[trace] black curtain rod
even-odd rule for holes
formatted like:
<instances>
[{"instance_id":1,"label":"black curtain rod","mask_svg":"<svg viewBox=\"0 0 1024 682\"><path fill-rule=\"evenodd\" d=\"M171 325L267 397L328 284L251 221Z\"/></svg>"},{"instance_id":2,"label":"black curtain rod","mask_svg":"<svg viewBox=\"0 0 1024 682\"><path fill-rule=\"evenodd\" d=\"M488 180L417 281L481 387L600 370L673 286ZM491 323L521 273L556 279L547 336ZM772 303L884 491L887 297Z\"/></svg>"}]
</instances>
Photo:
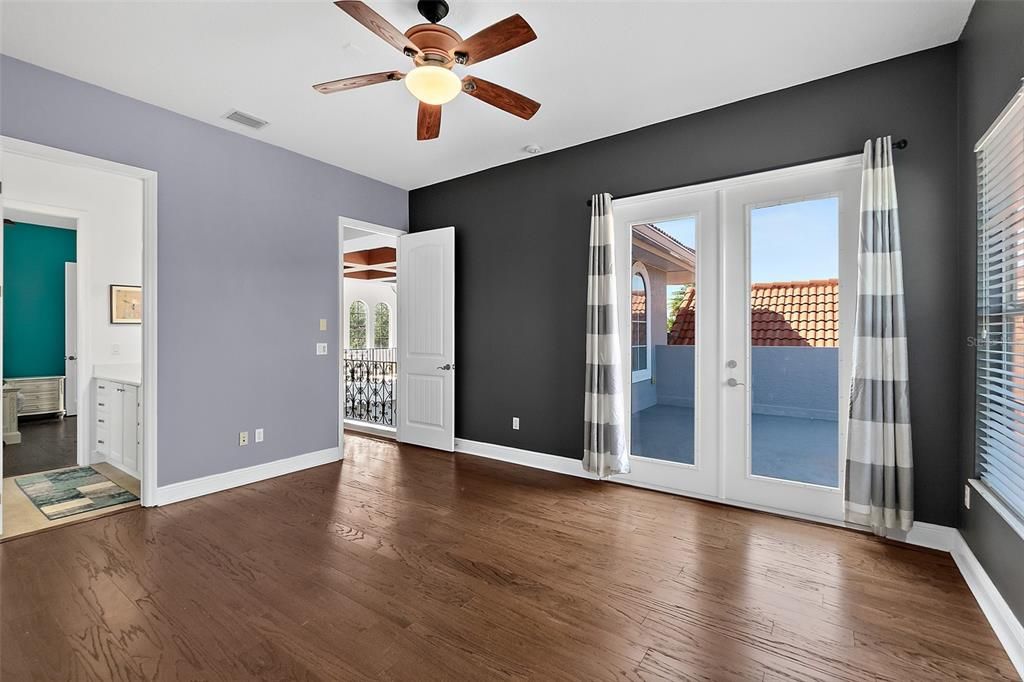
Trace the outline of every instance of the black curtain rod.
<instances>
[{"instance_id":1,"label":"black curtain rod","mask_svg":"<svg viewBox=\"0 0 1024 682\"><path fill-rule=\"evenodd\" d=\"M862 154L864 149L852 151L795 163L786 164L750 171L700 180L680 186L679 185L616 196L612 199L622 199L674 189L681 187L704 184L771 171L846 157ZM902 138L892 143L893 150L904 150L908 145L907 139ZM587 206L592 206L592 199L587 199Z\"/></svg>"}]
</instances>

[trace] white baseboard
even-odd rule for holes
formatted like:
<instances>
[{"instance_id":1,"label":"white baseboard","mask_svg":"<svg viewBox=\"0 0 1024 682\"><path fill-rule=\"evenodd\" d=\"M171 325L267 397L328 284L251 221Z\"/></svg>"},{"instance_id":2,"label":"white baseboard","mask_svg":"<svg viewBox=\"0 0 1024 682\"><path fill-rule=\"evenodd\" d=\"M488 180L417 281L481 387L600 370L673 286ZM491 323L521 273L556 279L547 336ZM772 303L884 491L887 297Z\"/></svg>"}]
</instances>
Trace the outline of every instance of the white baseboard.
<instances>
[{"instance_id":1,"label":"white baseboard","mask_svg":"<svg viewBox=\"0 0 1024 682\"><path fill-rule=\"evenodd\" d=\"M473 455L572 476L597 480L597 476L585 471L582 467L580 460L576 459L476 441L463 439L455 439L455 452Z\"/></svg>"},{"instance_id":2,"label":"white baseboard","mask_svg":"<svg viewBox=\"0 0 1024 682\"><path fill-rule=\"evenodd\" d=\"M223 473L157 487L155 505L166 505L248 484L341 460L339 447L334 447Z\"/></svg>"},{"instance_id":3,"label":"white baseboard","mask_svg":"<svg viewBox=\"0 0 1024 682\"><path fill-rule=\"evenodd\" d=\"M951 553L960 571L1019 675L1024 679L1024 626L1012 611L978 560L961 534L957 531L955 544L951 549Z\"/></svg>"},{"instance_id":4,"label":"white baseboard","mask_svg":"<svg viewBox=\"0 0 1024 682\"><path fill-rule=\"evenodd\" d=\"M914 545L950 553L978 603L1019 674L1024 678L1024 627L1015 616L959 532L956 528L916 521L909 532L891 532L887 538ZM584 471L579 460L465 439L455 439L455 451L463 453L578 477L596 479L594 475ZM681 494L668 490L662 490L671 494Z\"/></svg>"},{"instance_id":5,"label":"white baseboard","mask_svg":"<svg viewBox=\"0 0 1024 682\"><path fill-rule=\"evenodd\" d=\"M886 534L887 538L922 547L948 552L952 552L960 535L957 528L915 521L910 531L905 532L899 531L890 531Z\"/></svg>"}]
</instances>

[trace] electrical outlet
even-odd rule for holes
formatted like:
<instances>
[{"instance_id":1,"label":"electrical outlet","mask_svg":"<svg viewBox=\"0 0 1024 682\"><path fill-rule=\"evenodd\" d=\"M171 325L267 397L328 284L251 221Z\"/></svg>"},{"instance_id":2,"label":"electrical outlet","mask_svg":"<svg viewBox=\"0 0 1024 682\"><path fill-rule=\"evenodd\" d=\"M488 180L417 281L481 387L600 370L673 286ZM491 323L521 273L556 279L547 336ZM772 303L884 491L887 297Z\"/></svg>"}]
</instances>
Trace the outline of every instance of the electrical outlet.
<instances>
[{"instance_id":1,"label":"electrical outlet","mask_svg":"<svg viewBox=\"0 0 1024 682\"><path fill-rule=\"evenodd\" d=\"M520 428L520 422L519 417L513 417L512 420L512 426L513 430L519 430Z\"/></svg>"},{"instance_id":2,"label":"electrical outlet","mask_svg":"<svg viewBox=\"0 0 1024 682\"><path fill-rule=\"evenodd\" d=\"M112 355L117 356L119 356L121 351L120 344L114 343L116 344L112 344L112 350L111 348Z\"/></svg>"},{"instance_id":3,"label":"electrical outlet","mask_svg":"<svg viewBox=\"0 0 1024 682\"><path fill-rule=\"evenodd\" d=\"M327 347L328 347L326 343L317 343L315 353L319 356L327 355Z\"/></svg>"},{"instance_id":4,"label":"electrical outlet","mask_svg":"<svg viewBox=\"0 0 1024 682\"><path fill-rule=\"evenodd\" d=\"M969 484L965 484L964 489L964 507L969 510L971 507L971 489Z\"/></svg>"},{"instance_id":5,"label":"electrical outlet","mask_svg":"<svg viewBox=\"0 0 1024 682\"><path fill-rule=\"evenodd\" d=\"M248 445L249 441L249 431L244 431L239 433L239 446L244 446Z\"/></svg>"},{"instance_id":6,"label":"electrical outlet","mask_svg":"<svg viewBox=\"0 0 1024 682\"><path fill-rule=\"evenodd\" d=\"M326 331L328 327L327 326L327 319L321 318L319 321L319 330L322 331Z\"/></svg>"},{"instance_id":7,"label":"electrical outlet","mask_svg":"<svg viewBox=\"0 0 1024 682\"><path fill-rule=\"evenodd\" d=\"M254 435L255 442L258 443L263 442L264 438L264 430L262 427L256 429Z\"/></svg>"}]
</instances>

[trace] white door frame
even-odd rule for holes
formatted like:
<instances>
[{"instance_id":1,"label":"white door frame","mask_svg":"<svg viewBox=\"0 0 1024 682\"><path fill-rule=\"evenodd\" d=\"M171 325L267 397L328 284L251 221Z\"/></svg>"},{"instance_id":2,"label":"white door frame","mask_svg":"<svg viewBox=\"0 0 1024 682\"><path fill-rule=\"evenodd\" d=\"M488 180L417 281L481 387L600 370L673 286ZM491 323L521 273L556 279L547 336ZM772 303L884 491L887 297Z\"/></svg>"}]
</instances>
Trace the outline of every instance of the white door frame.
<instances>
[{"instance_id":1,"label":"white door frame","mask_svg":"<svg viewBox=\"0 0 1024 682\"><path fill-rule=\"evenodd\" d=\"M155 506L158 475L158 359L157 348L158 334L157 211L157 172L5 136L0 136L0 159L7 153L69 166L94 170L141 180L143 197L143 212L142 219L143 241L142 269L144 322L142 326L143 421L144 425L143 442L144 449L141 488L141 505ZM2 376L2 320L0 320L0 376ZM5 204L16 204L3 196L0 200L0 218ZM87 420L79 418L79 448L82 444L81 429ZM81 285L80 279L79 302L87 288ZM87 400L79 409L89 407ZM83 342L83 337L79 337L79 347ZM2 275L2 261L0 261L0 275ZM0 443L0 457L2 457L2 443Z\"/></svg>"},{"instance_id":2,"label":"white door frame","mask_svg":"<svg viewBox=\"0 0 1024 682\"><path fill-rule=\"evenodd\" d=\"M397 257L397 238L408 233L407 231L343 216L338 217L338 247L337 256L338 274L337 278L339 307L337 327L338 387L338 398L339 452L344 460L345 400L346 393L345 376L343 370L343 352L345 344L345 316L347 308L344 290L344 271L343 256L345 252L344 233L346 227L384 236L396 238L396 259ZM394 438L395 434L383 429L378 431L364 426L361 430L388 438ZM396 309L392 314L392 320L397 322L398 312ZM398 338L397 334L392 334L397 348Z\"/></svg>"},{"instance_id":3,"label":"white door frame","mask_svg":"<svg viewBox=\"0 0 1024 682\"><path fill-rule=\"evenodd\" d=\"M618 324L623 352L622 373L622 386L631 387L631 369L628 351L630 323L629 293L632 265L629 231L632 224L679 217L674 207L692 195L711 192L717 192L719 224L725 223L726 191L771 180L777 180L860 166L863 158L858 154L758 173L613 200L613 213L615 217L616 256L615 265L619 314ZM724 406L717 396L706 404L701 419L716 421L711 425L694 425L702 438L701 449L714 448L718 451L717 490L712 494L681 489L663 477L691 466L668 463L641 457L631 457L632 473L610 477L616 482L790 516L841 525L840 519L731 499L726 496L723 466L725 456L721 450L727 425L722 417ZM729 378L720 359L721 343L716 343L714 348L704 348L702 366L719 368L709 380L721 384ZM723 263L717 263L716 282L710 282L714 293L704 295L697 311L722 305ZM630 443L632 391L625 390L625 414L631 416L627 422L626 443ZM699 244L702 249L715 248L716 253L722 254L718 244ZM697 390L702 389L701 368L697 367ZM841 285L843 295L854 282L848 282ZM720 323L715 330L716 340L723 331ZM844 478L844 466L839 469L840 486ZM698 230L698 234L710 239L710 232ZM652 474L639 479L636 474ZM697 333L701 333L700 318Z\"/></svg>"}]
</instances>

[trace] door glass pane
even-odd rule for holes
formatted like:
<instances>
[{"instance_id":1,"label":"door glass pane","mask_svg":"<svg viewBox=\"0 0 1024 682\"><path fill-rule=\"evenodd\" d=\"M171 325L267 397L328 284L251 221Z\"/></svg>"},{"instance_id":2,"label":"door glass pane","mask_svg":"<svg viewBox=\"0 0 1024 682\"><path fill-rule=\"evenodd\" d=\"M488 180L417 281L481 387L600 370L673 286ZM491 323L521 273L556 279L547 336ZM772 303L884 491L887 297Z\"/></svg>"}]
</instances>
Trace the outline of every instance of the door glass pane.
<instances>
[{"instance_id":1,"label":"door glass pane","mask_svg":"<svg viewBox=\"0 0 1024 682\"><path fill-rule=\"evenodd\" d=\"M631 452L635 455L688 464L694 464L695 350L695 332L696 292L694 288L696 264L695 217L634 226L632 233L633 287L633 360ZM638 279L644 284L643 335L639 335Z\"/></svg>"},{"instance_id":2,"label":"door glass pane","mask_svg":"<svg viewBox=\"0 0 1024 682\"><path fill-rule=\"evenodd\" d=\"M839 219L838 198L826 198L753 209L750 213L751 290L750 295L751 325L750 371L751 433L750 472L755 475L834 487L838 487L839 331L838 231Z\"/></svg>"}]
</instances>

